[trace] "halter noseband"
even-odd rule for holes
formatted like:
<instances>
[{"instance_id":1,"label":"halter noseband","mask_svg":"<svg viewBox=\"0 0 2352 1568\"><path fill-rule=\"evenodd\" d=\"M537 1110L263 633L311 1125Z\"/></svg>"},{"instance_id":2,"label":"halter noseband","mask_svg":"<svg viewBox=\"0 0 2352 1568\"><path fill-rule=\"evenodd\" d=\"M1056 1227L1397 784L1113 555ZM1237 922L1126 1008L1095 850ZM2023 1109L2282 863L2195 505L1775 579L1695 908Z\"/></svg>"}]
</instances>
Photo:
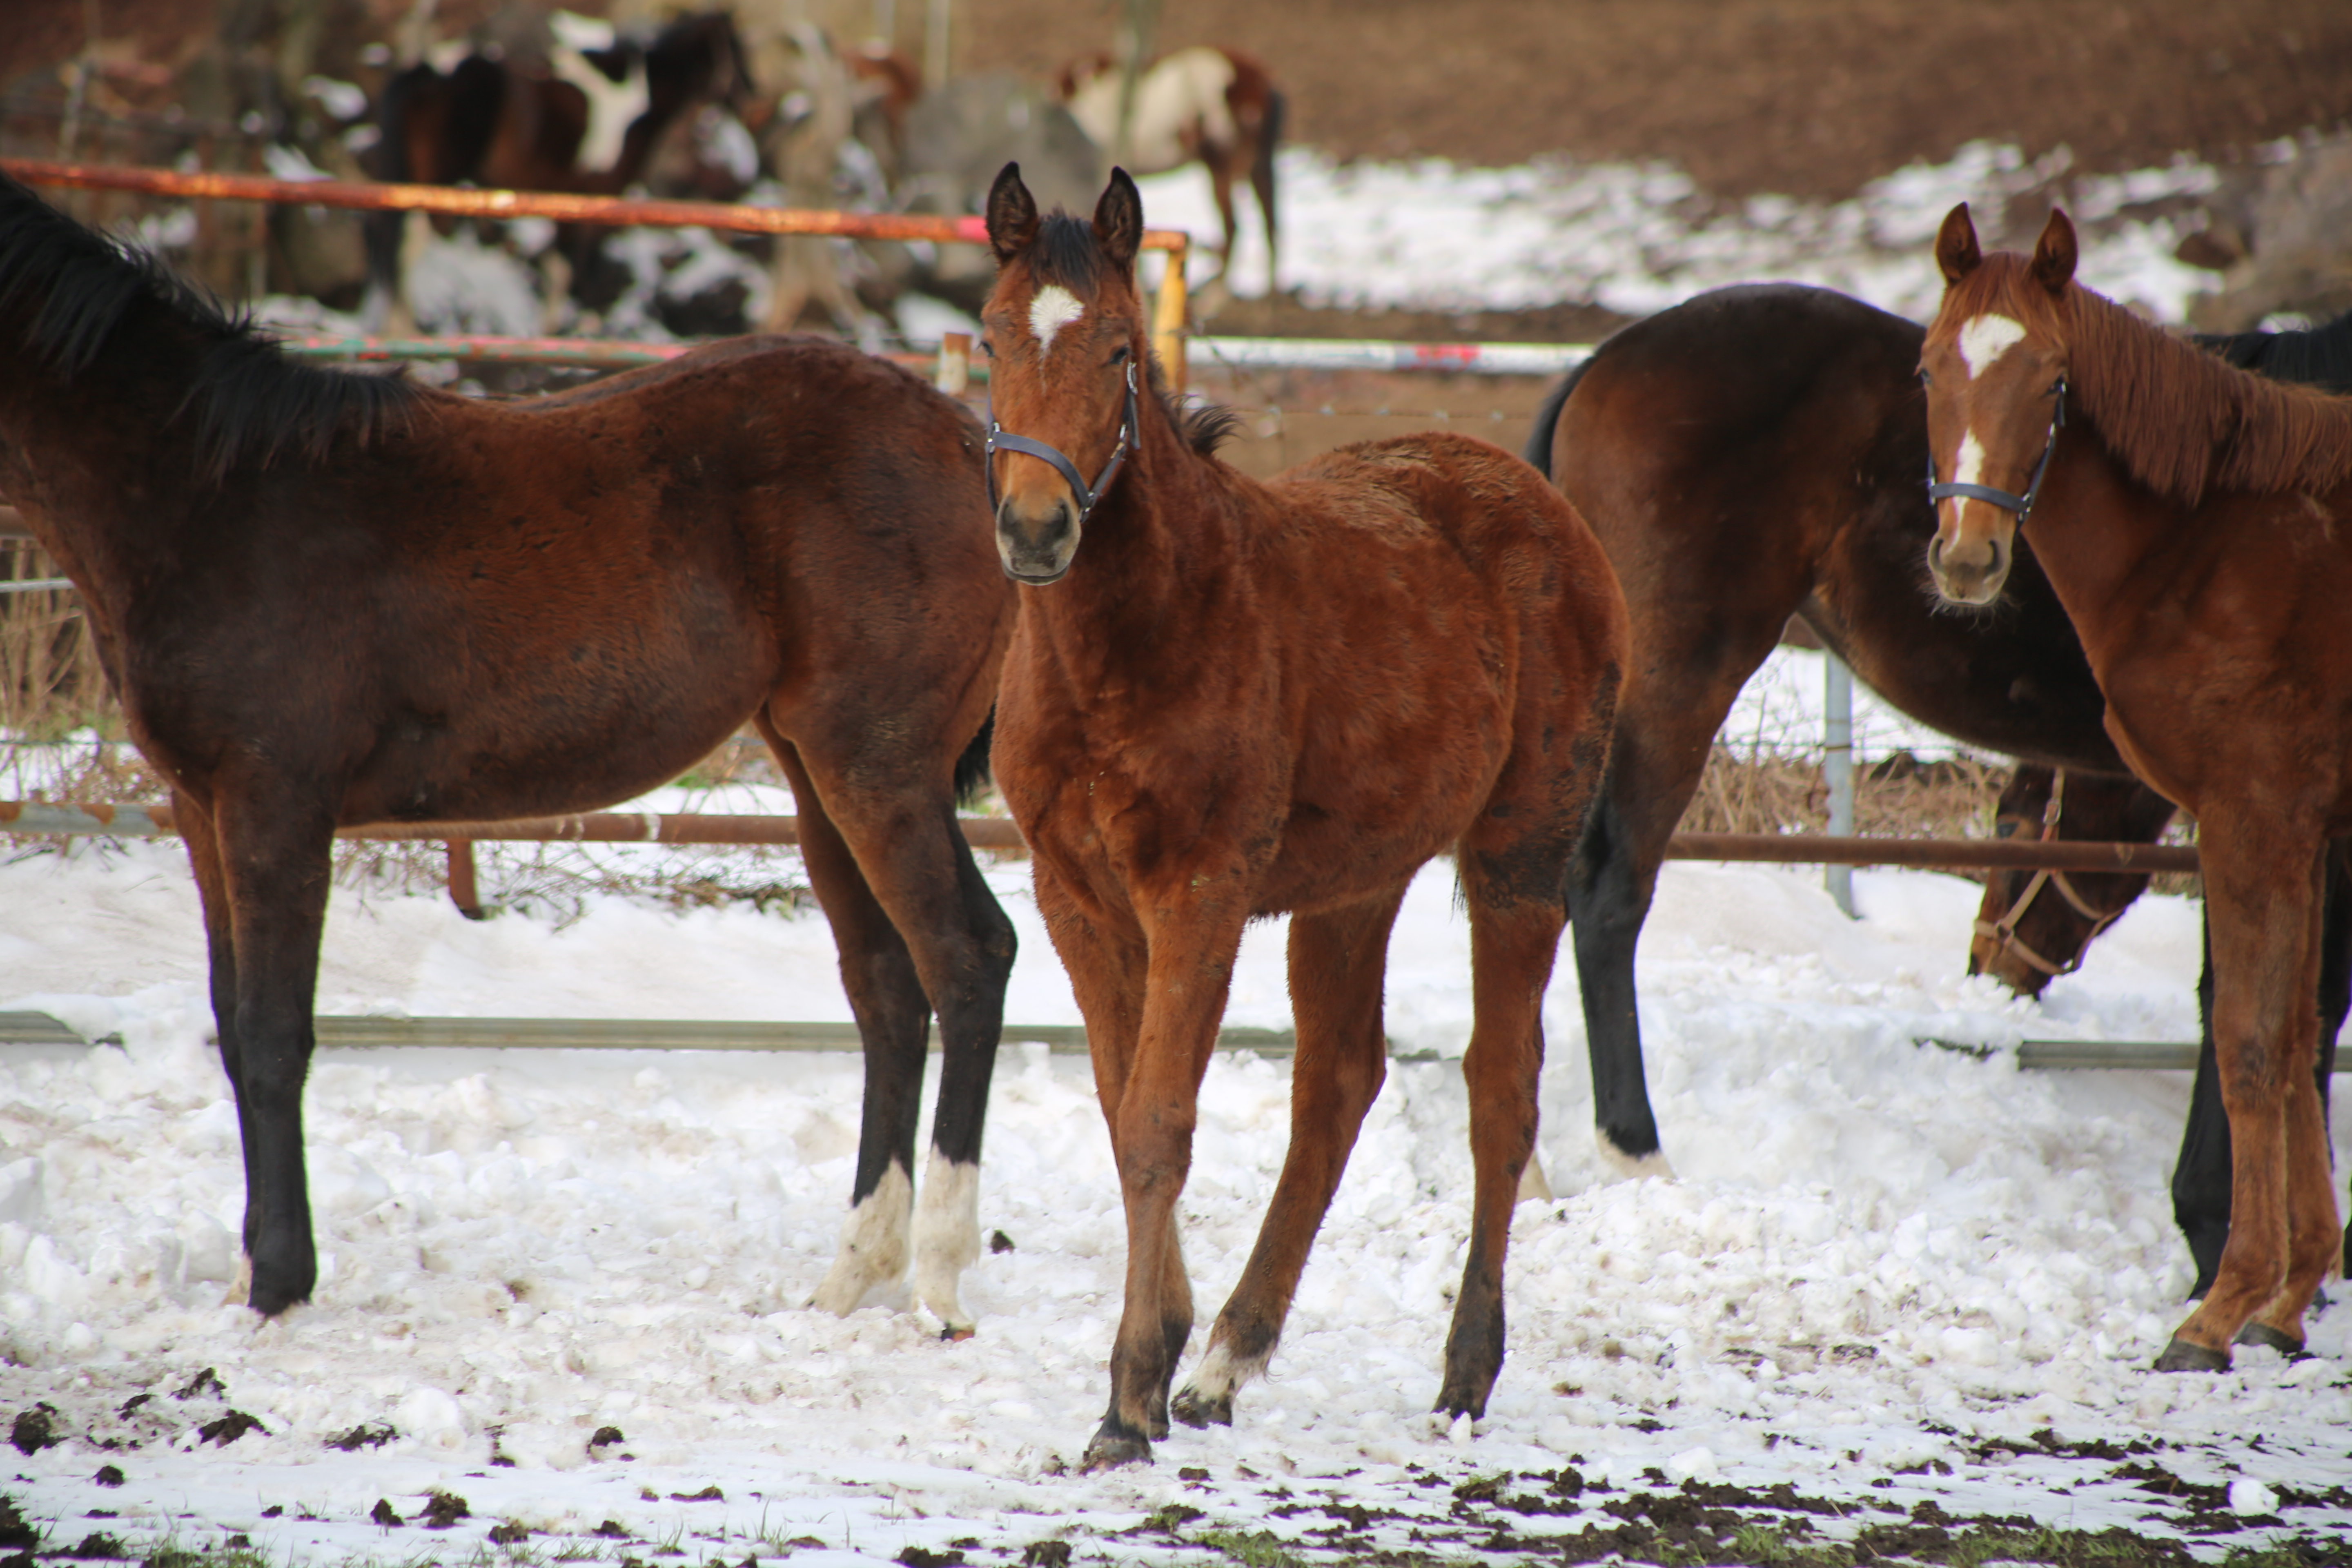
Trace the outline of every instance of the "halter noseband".
<instances>
[{"instance_id":1,"label":"halter noseband","mask_svg":"<svg viewBox=\"0 0 2352 1568\"><path fill-rule=\"evenodd\" d=\"M2063 870L2038 869L2025 889L1999 921L1975 921L1976 936L1991 943L1996 956L2010 952L2035 970L2053 978L2074 973L2084 965L2089 946L2126 911L2129 904L2105 912L2093 906L2073 884ZM2092 923L2072 958L2058 963L2041 954L2017 935L2017 928L2044 887L2054 887L2077 915ZM2046 842L2055 838L2063 806L2065 774L2062 769L2054 774L2053 792L2044 807L2040 839Z\"/></svg>"},{"instance_id":2,"label":"halter noseband","mask_svg":"<svg viewBox=\"0 0 2352 1568\"><path fill-rule=\"evenodd\" d=\"M1059 450L1045 443L1003 430L993 416L992 394L984 456L988 496L992 514L1001 502L992 458L1000 450L1032 456L1052 465L1066 479L1078 502L1078 521L1082 525L1113 482L1129 454L1137 449L1139 410L1136 362L1131 357L1127 365L1124 415L1112 455L1091 488L1086 484L1076 466Z\"/></svg>"},{"instance_id":3,"label":"halter noseband","mask_svg":"<svg viewBox=\"0 0 2352 1568\"><path fill-rule=\"evenodd\" d=\"M1961 482L1937 482L1932 448L1928 457L1927 481L1927 494L1931 506L1946 498L1977 499L2015 512L2018 524L2022 526L2032 510L2054 450L2055 437L2063 424L2067 384L2062 376L2055 387L2056 404L2042 452L2022 495L1979 484Z\"/></svg>"}]
</instances>

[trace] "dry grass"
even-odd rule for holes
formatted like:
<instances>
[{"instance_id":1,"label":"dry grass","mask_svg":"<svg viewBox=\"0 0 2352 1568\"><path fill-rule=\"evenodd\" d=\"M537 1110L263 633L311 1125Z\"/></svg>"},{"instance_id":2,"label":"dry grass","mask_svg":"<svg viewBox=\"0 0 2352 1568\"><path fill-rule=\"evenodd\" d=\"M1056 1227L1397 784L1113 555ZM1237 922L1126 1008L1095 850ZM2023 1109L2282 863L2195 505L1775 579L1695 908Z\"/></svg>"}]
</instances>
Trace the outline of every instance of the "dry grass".
<instances>
[{"instance_id":1,"label":"dry grass","mask_svg":"<svg viewBox=\"0 0 2352 1568\"><path fill-rule=\"evenodd\" d=\"M57 591L0 595L0 800L152 801L167 794L163 783L129 744L72 594ZM813 902L794 852L760 848L482 842L475 849L481 896L493 907L528 909L563 920L578 917L592 892L619 893L685 908L747 902L761 910L795 910ZM1759 728L1756 732L1716 744L1681 826L1685 832L1820 833L1827 831L1827 791L1818 750ZM1865 836L1987 837L2006 765L1963 758L1922 763L1902 752L1856 773L1856 831ZM355 891L411 892L445 887L447 861L440 843L344 841L336 847L337 882ZM690 788L782 781L757 738L739 734L678 781ZM57 575L47 558L27 545L0 556L0 574L19 579ZM68 841L23 835L9 840L17 853L59 852Z\"/></svg>"}]
</instances>

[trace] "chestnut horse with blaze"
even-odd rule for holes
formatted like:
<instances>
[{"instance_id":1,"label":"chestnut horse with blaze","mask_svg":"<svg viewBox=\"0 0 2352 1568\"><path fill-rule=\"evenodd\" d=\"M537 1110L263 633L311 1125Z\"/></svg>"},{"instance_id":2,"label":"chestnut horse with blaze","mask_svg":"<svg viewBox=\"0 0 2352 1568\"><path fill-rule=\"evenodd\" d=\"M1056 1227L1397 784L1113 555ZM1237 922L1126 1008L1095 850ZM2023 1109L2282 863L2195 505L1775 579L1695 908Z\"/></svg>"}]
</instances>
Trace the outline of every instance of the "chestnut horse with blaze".
<instances>
[{"instance_id":1,"label":"chestnut horse with blaze","mask_svg":"<svg viewBox=\"0 0 2352 1568\"><path fill-rule=\"evenodd\" d=\"M807 874L839 942L842 976L866 1046L866 1101L851 1219L817 1303L845 1311L908 1267L915 1142L929 1016L937 1011L945 1050L931 1157L911 1239L918 1294L954 1334L970 1331L956 1279L978 1252L976 1160L1014 939L955 825L953 778L986 719L1016 605L975 524L984 513L977 421L907 372L824 340L742 339L550 397L478 401L394 378L304 367L145 258L126 255L0 175L0 485L76 585L134 741L171 784L202 903L220 1050L240 1115L251 1307L272 1315L310 1296L318 1277L300 1123L315 986L337 826L568 814L625 799L674 778L749 720L766 739L795 793Z\"/></svg>"},{"instance_id":2,"label":"chestnut horse with blaze","mask_svg":"<svg viewBox=\"0 0 2352 1568\"><path fill-rule=\"evenodd\" d=\"M1504 1354L1503 1260L1513 1202L1536 1138L1541 1002L1564 921L1566 869L1603 772L1628 644L1623 600L1601 547L1571 506L1530 467L1486 443L1439 433L1344 447L1261 484L1212 455L1224 416L1177 414L1148 366L1147 317L1133 274L1144 218L1133 181L1117 170L1089 224L1058 212L1043 219L1013 165L992 189L985 220L1001 270L982 318L992 364L990 469L1003 569L1025 586L1000 697L994 762L998 784L1033 850L1036 899L1082 1008L1128 1215L1125 1307L1112 1354L1110 1406L1085 1455L1089 1468L1146 1458L1168 1428L1171 1384L1194 1318L1174 1209L1188 1171L1198 1100L1246 921L1288 912L1290 986L1297 1033L1289 1152L1254 1252L1173 1414L1191 1424L1230 1423L1235 1390L1267 1363L1352 1142L1386 1072L1381 997L1388 935L1411 879L1434 855L1455 855L1473 940L1475 1020L1465 1058L1475 1177L1472 1232L1436 1408L1481 1415Z\"/></svg>"},{"instance_id":3,"label":"chestnut horse with blaze","mask_svg":"<svg viewBox=\"0 0 2352 1568\"><path fill-rule=\"evenodd\" d=\"M2019 536L2026 537L2079 636L2106 703L2106 727L2133 772L2198 820L2205 883L2219 1082L2231 1133L2231 1225L2216 1279L2156 1363L2163 1371L2225 1368L2233 1341L2301 1350L2304 1311L2342 1255L2324 1107L2315 1080L2326 839L2352 829L2352 401L2267 381L2230 367L2074 283L2077 242L2065 215L2054 211L2032 256L1983 253L1964 205L1945 219L1935 249L1948 289L1921 353L1938 527L1927 555L1938 591L1955 605L1990 605L2000 595Z\"/></svg>"}]
</instances>

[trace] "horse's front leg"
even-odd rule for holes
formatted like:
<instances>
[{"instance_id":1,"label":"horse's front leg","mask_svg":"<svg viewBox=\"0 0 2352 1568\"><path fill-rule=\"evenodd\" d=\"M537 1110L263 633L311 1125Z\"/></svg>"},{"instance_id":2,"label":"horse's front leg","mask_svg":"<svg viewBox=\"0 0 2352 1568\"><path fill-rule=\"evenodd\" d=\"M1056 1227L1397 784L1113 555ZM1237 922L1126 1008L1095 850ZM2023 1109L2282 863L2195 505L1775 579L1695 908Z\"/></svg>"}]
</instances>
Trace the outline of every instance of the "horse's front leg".
<instances>
[{"instance_id":1,"label":"horse's front leg","mask_svg":"<svg viewBox=\"0 0 2352 1568\"><path fill-rule=\"evenodd\" d=\"M1175 1207L1188 1173L1200 1085L1214 1043L1247 910L1244 901L1203 900L1147 927L1149 952L1139 1034L1110 1126L1128 1225L1125 1305L1111 1359L1111 1397L1104 1420L1087 1447L1082 1468L1091 1469L1150 1459L1150 1441L1168 1433L1170 1384L1193 1323L1193 1305L1178 1238Z\"/></svg>"},{"instance_id":2,"label":"horse's front leg","mask_svg":"<svg viewBox=\"0 0 2352 1568\"><path fill-rule=\"evenodd\" d=\"M219 890L205 897L208 934L215 936L215 982L233 991L234 1002L225 1011L215 996L226 1067L236 1099L245 1147L247 1197L244 1240L251 1272L249 1305L268 1316L309 1298L316 1283L317 1263L307 1192L301 1101L312 1050L315 983L330 881L333 821L316 798L298 799L291 791L235 793L215 789L208 828L190 842L201 889L207 880L207 861ZM224 975L214 912L215 900L226 899L230 956Z\"/></svg>"},{"instance_id":3,"label":"horse's front leg","mask_svg":"<svg viewBox=\"0 0 2352 1568\"><path fill-rule=\"evenodd\" d=\"M2301 1342L2300 1315L2325 1270L2330 1246L2340 1246L2325 1150L2325 1130L2315 1082L2320 889L2319 839L2241 807L2200 813L2215 986L2212 1019L2221 1098L2228 1116L2231 1181L2229 1229L2212 1287L2155 1363L2159 1371L2221 1370L2230 1365L2229 1345L2260 1312L2264 1342Z\"/></svg>"},{"instance_id":4,"label":"horse's front leg","mask_svg":"<svg viewBox=\"0 0 2352 1568\"><path fill-rule=\"evenodd\" d=\"M1231 1425L1234 1392L1262 1373L1281 1333L1316 1234L1328 1208L1366 1114L1385 1080L1386 1051L1382 1025L1382 987L1389 935L1408 883L1381 897L1345 909L1293 916L1289 951L1289 980L1297 1035L1293 1077L1290 1142L1279 1182L1243 1276L1218 1318L1201 1364L1171 1408L1176 1418L1190 1426Z\"/></svg>"}]
</instances>

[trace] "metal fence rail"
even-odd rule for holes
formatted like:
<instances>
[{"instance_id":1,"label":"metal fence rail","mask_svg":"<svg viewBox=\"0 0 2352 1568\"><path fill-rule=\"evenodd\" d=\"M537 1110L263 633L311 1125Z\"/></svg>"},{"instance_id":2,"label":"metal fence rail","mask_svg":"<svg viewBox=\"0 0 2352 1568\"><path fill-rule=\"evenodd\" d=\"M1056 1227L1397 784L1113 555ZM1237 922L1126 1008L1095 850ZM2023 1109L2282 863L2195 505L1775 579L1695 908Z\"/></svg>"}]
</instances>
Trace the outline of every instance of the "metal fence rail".
<instances>
[{"instance_id":1,"label":"metal fence rail","mask_svg":"<svg viewBox=\"0 0 2352 1568\"><path fill-rule=\"evenodd\" d=\"M1951 869L2013 868L2145 873L2197 871L2198 853L2190 847L2111 842L2022 839L1944 839L1800 835L1677 834L1669 841L1668 858L1806 865L1896 866ZM787 846L798 843L797 816L704 814L596 813L508 821L385 823L339 828L342 838L374 841L574 842L722 846ZM175 832L172 807L166 803L85 804L0 802L0 834L153 837ZM959 817L966 840L978 848L1018 851L1025 846L1008 818Z\"/></svg>"},{"instance_id":2,"label":"metal fence rail","mask_svg":"<svg viewBox=\"0 0 2352 1568\"><path fill-rule=\"evenodd\" d=\"M186 199L231 200L375 211L421 212L504 220L530 216L562 222L625 226L699 227L728 232L986 244L986 225L980 217L859 213L688 201L655 200L331 180L290 181L258 175L118 166L33 159L0 159L0 169L28 184L113 190ZM1145 229L1142 247L1170 253L1165 274L1154 305L1153 343L1175 388L1184 386L1185 268L1191 238L1183 230Z\"/></svg>"}]
</instances>

